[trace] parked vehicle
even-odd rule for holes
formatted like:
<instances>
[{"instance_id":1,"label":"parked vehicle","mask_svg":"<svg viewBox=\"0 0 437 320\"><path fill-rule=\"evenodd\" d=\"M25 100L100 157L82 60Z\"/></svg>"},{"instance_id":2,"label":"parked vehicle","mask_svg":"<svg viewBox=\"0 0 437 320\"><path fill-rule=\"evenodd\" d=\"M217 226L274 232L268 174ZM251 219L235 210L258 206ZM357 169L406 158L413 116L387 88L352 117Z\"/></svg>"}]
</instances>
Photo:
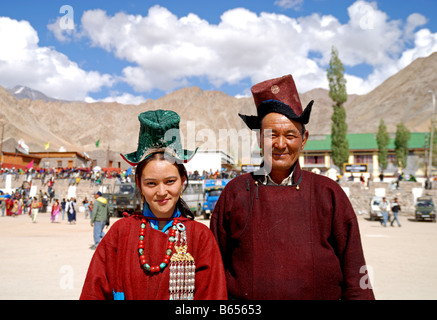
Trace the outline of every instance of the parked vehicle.
<instances>
[{"instance_id":1,"label":"parked vehicle","mask_svg":"<svg viewBox=\"0 0 437 320\"><path fill-rule=\"evenodd\" d=\"M415 216L416 220L428 220L428 219L434 222L436 222L436 215L435 208L433 200L431 196L421 196L423 197L419 197L416 199L415 212Z\"/></svg>"},{"instance_id":2,"label":"parked vehicle","mask_svg":"<svg viewBox=\"0 0 437 320\"><path fill-rule=\"evenodd\" d=\"M203 215L204 219L208 219L210 215L213 211L216 203L224 187L231 179L207 179L205 180L190 180L187 187L182 196L184 200L196 216Z\"/></svg>"},{"instance_id":3,"label":"parked vehicle","mask_svg":"<svg viewBox=\"0 0 437 320\"><path fill-rule=\"evenodd\" d=\"M203 189L204 189L202 180L189 180L187 187L183 193L182 197L183 199L190 208L192 212L196 215L201 215L203 196Z\"/></svg>"},{"instance_id":4,"label":"parked vehicle","mask_svg":"<svg viewBox=\"0 0 437 320\"><path fill-rule=\"evenodd\" d=\"M124 211L131 214L136 211L141 211L141 195L135 183L123 183L121 184L115 184L111 195L109 199L110 203L110 207L111 215L114 216L121 217Z\"/></svg>"},{"instance_id":5,"label":"parked vehicle","mask_svg":"<svg viewBox=\"0 0 437 320\"><path fill-rule=\"evenodd\" d=\"M103 184L99 189L102 194L102 197L106 198L109 204L110 212L111 214L111 207L112 189L112 185L110 184Z\"/></svg>"},{"instance_id":6,"label":"parked vehicle","mask_svg":"<svg viewBox=\"0 0 437 320\"><path fill-rule=\"evenodd\" d=\"M205 188L204 193L204 199L205 199L203 203L202 213L204 217L204 219L209 219L210 215L213 211L218 200L224 188L224 186L212 186L214 187L209 187Z\"/></svg>"}]
</instances>

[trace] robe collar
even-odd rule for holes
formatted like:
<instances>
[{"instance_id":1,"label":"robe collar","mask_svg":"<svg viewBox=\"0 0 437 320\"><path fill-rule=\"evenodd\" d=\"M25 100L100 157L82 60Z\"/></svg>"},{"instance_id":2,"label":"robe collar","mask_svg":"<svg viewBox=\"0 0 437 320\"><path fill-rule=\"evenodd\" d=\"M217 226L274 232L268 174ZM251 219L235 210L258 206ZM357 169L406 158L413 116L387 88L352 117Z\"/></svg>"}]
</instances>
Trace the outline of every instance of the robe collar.
<instances>
[{"instance_id":1,"label":"robe collar","mask_svg":"<svg viewBox=\"0 0 437 320\"><path fill-rule=\"evenodd\" d=\"M260 182L264 185L288 186L297 186L301 183L302 177L302 172L298 161L297 160L293 166L292 166L290 175L285 179L283 180L281 184L276 184L271 178L269 174L264 168L264 161L261 165L261 169L258 170L252 173L254 179Z\"/></svg>"},{"instance_id":2,"label":"robe collar","mask_svg":"<svg viewBox=\"0 0 437 320\"><path fill-rule=\"evenodd\" d=\"M156 230L161 231L165 233L172 225L173 222L172 219L181 217L181 213L177 207L176 207L174 212L172 216L163 228L162 230L159 230L158 225L158 220L150 209L150 208L147 202L144 202L143 214L146 218L153 218L151 219L149 220L150 226ZM156 218L157 220L153 219L154 218Z\"/></svg>"},{"instance_id":3,"label":"robe collar","mask_svg":"<svg viewBox=\"0 0 437 320\"><path fill-rule=\"evenodd\" d=\"M289 176L284 179L280 184L278 184L271 178L270 174L268 174L266 173L263 179L262 183L265 185L271 185L284 186L288 186L292 185L293 179L292 181L293 177L294 170L293 169Z\"/></svg>"}]
</instances>

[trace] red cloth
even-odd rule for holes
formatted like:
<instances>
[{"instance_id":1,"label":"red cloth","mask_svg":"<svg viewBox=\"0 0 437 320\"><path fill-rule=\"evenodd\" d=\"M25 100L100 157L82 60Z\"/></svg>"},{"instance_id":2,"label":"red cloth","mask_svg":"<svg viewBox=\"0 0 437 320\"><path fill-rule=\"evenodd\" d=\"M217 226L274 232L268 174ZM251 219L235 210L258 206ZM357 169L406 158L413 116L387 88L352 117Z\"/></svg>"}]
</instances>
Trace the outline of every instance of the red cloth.
<instances>
[{"instance_id":1,"label":"red cloth","mask_svg":"<svg viewBox=\"0 0 437 320\"><path fill-rule=\"evenodd\" d=\"M84 300L113 299L113 292L123 292L126 300L169 300L169 269L168 265L161 273L150 274L140 267L138 248L139 233L141 221L135 216L130 217L121 219L114 224L98 245L90 264L80 298ZM183 223L187 231L188 251L194 257L196 267L194 300L202 300L227 299L225 277L219 249L211 231L204 225L198 222L190 220ZM168 235L152 228L147 222L145 238L146 247L144 251L150 265L159 265L163 260L166 253L168 242Z\"/></svg>"},{"instance_id":2,"label":"red cloth","mask_svg":"<svg viewBox=\"0 0 437 320\"><path fill-rule=\"evenodd\" d=\"M245 174L230 181L222 193L211 218L211 228L218 241L223 257L230 298L245 299L374 299L373 290L360 287L360 282L365 284L367 277L360 268L365 265L357 219L349 200L339 185L329 178L304 171L297 164L294 175L296 182L303 175L298 189L294 186L266 186L256 182L256 176Z\"/></svg>"}]
</instances>

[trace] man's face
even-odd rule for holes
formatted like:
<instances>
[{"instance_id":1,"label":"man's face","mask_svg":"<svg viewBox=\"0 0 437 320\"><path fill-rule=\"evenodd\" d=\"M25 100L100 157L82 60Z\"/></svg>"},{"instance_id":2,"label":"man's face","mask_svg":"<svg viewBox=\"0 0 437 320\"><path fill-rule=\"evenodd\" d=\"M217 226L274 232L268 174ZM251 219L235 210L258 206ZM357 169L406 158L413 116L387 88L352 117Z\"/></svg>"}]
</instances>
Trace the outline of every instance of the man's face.
<instances>
[{"instance_id":1,"label":"man's face","mask_svg":"<svg viewBox=\"0 0 437 320\"><path fill-rule=\"evenodd\" d=\"M260 144L263 151L264 159L267 167L271 167L271 171L289 171L293 165L298 159L300 152L304 147L308 138L308 132L306 131L303 137L301 133L302 129L302 124L292 120L281 114L275 113L268 113L263 119L261 125L261 135Z\"/></svg>"}]
</instances>

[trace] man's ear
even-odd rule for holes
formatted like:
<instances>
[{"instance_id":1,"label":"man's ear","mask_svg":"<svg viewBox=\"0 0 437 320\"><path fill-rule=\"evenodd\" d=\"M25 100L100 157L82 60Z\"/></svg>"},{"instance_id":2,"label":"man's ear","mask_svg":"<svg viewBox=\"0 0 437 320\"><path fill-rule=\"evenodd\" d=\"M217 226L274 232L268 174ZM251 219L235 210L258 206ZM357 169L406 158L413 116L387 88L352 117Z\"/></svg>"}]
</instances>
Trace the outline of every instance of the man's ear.
<instances>
[{"instance_id":1,"label":"man's ear","mask_svg":"<svg viewBox=\"0 0 437 320\"><path fill-rule=\"evenodd\" d=\"M305 146L309 136L309 134L308 130L306 130L304 135L303 138L302 144L301 146L301 150L303 150Z\"/></svg>"}]
</instances>

